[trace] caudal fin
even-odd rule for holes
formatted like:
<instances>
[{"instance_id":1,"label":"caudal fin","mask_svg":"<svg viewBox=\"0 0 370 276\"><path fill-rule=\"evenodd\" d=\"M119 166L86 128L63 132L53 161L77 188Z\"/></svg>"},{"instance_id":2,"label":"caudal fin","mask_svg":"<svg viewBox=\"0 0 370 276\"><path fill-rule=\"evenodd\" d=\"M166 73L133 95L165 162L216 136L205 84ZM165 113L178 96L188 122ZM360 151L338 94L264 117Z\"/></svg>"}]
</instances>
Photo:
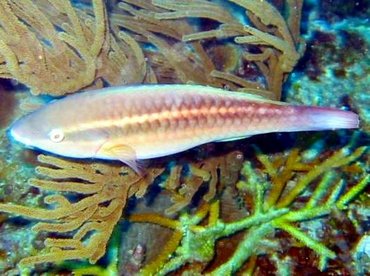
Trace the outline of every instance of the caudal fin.
<instances>
[{"instance_id":1,"label":"caudal fin","mask_svg":"<svg viewBox=\"0 0 370 276\"><path fill-rule=\"evenodd\" d=\"M350 111L346 111L332 108L314 107L307 107L303 109L304 117L307 121L302 123L307 123L308 128L311 130L340 129L353 129L359 127L359 118L357 114Z\"/></svg>"}]
</instances>

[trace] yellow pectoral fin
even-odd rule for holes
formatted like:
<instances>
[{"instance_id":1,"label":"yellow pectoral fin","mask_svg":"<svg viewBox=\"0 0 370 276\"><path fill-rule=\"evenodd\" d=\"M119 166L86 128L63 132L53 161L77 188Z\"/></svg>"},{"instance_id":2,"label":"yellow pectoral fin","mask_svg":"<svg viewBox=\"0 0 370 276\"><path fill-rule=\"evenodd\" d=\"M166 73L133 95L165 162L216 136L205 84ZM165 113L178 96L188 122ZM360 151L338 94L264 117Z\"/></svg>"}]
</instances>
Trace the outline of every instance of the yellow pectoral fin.
<instances>
[{"instance_id":1,"label":"yellow pectoral fin","mask_svg":"<svg viewBox=\"0 0 370 276\"><path fill-rule=\"evenodd\" d=\"M136 159L136 154L135 150L131 147L127 145L121 144L113 144L108 142L103 145L103 146L100 151L102 151L107 155L119 160L131 160Z\"/></svg>"},{"instance_id":2,"label":"yellow pectoral fin","mask_svg":"<svg viewBox=\"0 0 370 276\"><path fill-rule=\"evenodd\" d=\"M141 175L143 175L143 169L142 167L137 160L135 150L131 147L127 145L106 142L99 151L99 153L103 156L109 157L110 159L114 159L119 160L124 163L130 167L136 172Z\"/></svg>"}]
</instances>

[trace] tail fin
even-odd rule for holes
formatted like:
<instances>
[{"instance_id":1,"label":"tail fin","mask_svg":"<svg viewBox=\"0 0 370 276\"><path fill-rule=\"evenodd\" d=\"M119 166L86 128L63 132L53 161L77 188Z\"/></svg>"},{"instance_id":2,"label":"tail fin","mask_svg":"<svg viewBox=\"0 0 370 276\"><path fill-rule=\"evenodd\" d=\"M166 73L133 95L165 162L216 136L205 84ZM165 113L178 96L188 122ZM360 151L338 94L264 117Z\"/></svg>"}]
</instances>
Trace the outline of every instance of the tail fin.
<instances>
[{"instance_id":1,"label":"tail fin","mask_svg":"<svg viewBox=\"0 0 370 276\"><path fill-rule=\"evenodd\" d=\"M359 127L359 119L358 115L350 111L346 111L332 108L318 107L302 107L303 117L307 121L302 123L307 125L310 131L311 130L340 129L351 129Z\"/></svg>"}]
</instances>

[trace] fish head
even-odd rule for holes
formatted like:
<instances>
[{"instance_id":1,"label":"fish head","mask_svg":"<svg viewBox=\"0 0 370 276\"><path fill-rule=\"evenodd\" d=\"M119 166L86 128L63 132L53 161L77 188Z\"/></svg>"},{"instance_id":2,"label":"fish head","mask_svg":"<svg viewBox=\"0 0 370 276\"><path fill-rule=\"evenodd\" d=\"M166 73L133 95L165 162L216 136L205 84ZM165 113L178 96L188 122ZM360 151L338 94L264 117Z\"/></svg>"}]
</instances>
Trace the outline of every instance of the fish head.
<instances>
[{"instance_id":1,"label":"fish head","mask_svg":"<svg viewBox=\"0 0 370 276\"><path fill-rule=\"evenodd\" d=\"M15 122L11 127L9 133L12 138L30 148L36 148L59 155L67 157L80 158L89 158L94 157L96 153L105 141L105 134L98 130L86 131L79 129L79 123L83 114L79 114L72 116L69 114L68 110L58 105L49 104L34 112L29 114Z\"/></svg>"}]
</instances>

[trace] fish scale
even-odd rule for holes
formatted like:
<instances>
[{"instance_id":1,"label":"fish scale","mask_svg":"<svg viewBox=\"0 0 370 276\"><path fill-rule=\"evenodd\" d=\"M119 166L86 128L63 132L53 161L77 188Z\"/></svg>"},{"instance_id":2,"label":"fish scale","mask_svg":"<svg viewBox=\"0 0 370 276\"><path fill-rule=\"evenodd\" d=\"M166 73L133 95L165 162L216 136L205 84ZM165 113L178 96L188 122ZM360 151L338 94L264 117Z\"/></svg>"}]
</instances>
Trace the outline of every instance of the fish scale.
<instances>
[{"instance_id":1,"label":"fish scale","mask_svg":"<svg viewBox=\"0 0 370 276\"><path fill-rule=\"evenodd\" d=\"M206 86L192 85L141 85L132 87L116 87L80 93L57 100L22 118L13 125L10 132L12 137L21 143L60 155L75 158L96 158L114 160L121 160L137 170L137 160L159 157L177 153L208 142L236 140L257 134L272 132L318 130L340 128L358 128L358 116L352 112L330 108L294 106L265 99L258 96L239 92L232 92Z\"/></svg>"}]
</instances>

